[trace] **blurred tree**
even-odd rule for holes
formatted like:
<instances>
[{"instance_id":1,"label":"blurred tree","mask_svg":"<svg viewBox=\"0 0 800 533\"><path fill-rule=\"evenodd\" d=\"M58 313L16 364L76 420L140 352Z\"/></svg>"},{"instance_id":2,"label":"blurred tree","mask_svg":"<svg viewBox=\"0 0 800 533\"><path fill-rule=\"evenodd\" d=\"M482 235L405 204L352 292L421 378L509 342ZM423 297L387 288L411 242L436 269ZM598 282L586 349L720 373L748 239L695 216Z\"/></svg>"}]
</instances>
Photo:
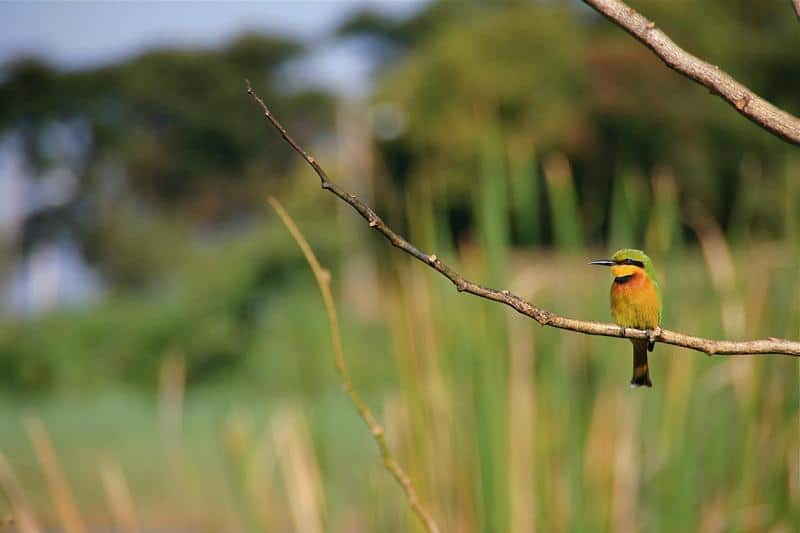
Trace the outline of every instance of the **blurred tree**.
<instances>
[{"instance_id":1,"label":"blurred tree","mask_svg":"<svg viewBox=\"0 0 800 533\"><path fill-rule=\"evenodd\" d=\"M759 159L776 180L786 145L735 113L724 103L669 69L631 37L592 11L571 2L537 2L461 3L444 0L432 3L410 20L397 22L362 12L342 26L342 33L369 35L389 42L408 53L389 64L375 99L392 102L406 114L406 134L380 144L391 171L402 181L419 175L437 181L439 191L471 188L483 130L499 127L510 144L530 143L543 155L555 149L566 153L573 164L581 204L606 213L611 200L610 184L618 168L638 169L645 184L658 164L674 167L679 194L701 200L724 223L730 219L743 152ZM641 1L636 6L688 50L724 68L773 103L797 114L800 88L800 35L786 5L748 0L711 0L705 3Z\"/></svg>"},{"instance_id":2,"label":"blurred tree","mask_svg":"<svg viewBox=\"0 0 800 533\"><path fill-rule=\"evenodd\" d=\"M32 178L39 179L54 169L66 169L78 179L77 192L65 203L32 209L24 225L23 239L26 248L42 237L65 231L78 236L88 256L107 269L114 280L125 282L147 278L150 259L163 252L147 253L147 235L133 237L139 244L129 247L131 232L148 224L131 224L131 217L159 217L172 212L206 224L260 208L263 186L289 169L291 153L284 143L253 131L253 111L244 93L244 79L250 76L274 108L302 138L328 131L332 115L332 98L326 93L310 91L289 94L279 91L281 67L304 52L303 47L290 40L246 34L222 49L182 50L157 50L113 66L74 72L60 72L32 59L6 66L0 87L0 136L20 138ZM58 148L61 140L78 147L73 158Z\"/></svg>"},{"instance_id":3,"label":"blurred tree","mask_svg":"<svg viewBox=\"0 0 800 533\"><path fill-rule=\"evenodd\" d=\"M58 72L36 61L24 60L8 67L4 82L0 86L0 129L24 132L31 159L39 165L47 164L41 134L53 122L82 120L89 124L93 151L89 166L98 161L96 156L105 155L121 159L132 191L154 201L182 205L201 204L203 195L213 194L215 207L224 208L227 200L222 193L235 198L238 185L251 179L254 171L267 161L279 172L288 168L289 152L284 145L250 134L252 114L241 97L244 77L254 77L274 107L306 135L324 129L330 116L330 98L325 94L310 92L288 95L276 90L280 67L303 51L301 46L291 41L246 34L222 50L161 50L148 53L118 65L80 72Z\"/></svg>"}]
</instances>

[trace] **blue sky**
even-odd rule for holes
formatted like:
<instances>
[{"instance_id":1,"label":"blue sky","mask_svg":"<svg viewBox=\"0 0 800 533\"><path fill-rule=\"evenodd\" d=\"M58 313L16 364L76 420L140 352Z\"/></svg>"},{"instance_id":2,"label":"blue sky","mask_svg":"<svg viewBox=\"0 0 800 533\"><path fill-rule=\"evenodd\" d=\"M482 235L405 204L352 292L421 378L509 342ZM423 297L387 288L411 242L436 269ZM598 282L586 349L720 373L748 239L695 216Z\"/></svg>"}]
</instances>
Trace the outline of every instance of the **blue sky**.
<instances>
[{"instance_id":1,"label":"blue sky","mask_svg":"<svg viewBox=\"0 0 800 533\"><path fill-rule=\"evenodd\" d=\"M351 44L343 43L333 46L328 39L332 31L353 12L364 7L370 7L399 16L408 15L421 7L427 0L384 0L274 1L256 2L0 2L0 64L25 54L38 56L61 68L81 68L118 61L147 49L160 46L216 46L245 31L261 31L286 35L301 39L314 47L315 52L309 61L311 79L344 92L360 92L367 72L365 60Z\"/></svg>"}]
</instances>

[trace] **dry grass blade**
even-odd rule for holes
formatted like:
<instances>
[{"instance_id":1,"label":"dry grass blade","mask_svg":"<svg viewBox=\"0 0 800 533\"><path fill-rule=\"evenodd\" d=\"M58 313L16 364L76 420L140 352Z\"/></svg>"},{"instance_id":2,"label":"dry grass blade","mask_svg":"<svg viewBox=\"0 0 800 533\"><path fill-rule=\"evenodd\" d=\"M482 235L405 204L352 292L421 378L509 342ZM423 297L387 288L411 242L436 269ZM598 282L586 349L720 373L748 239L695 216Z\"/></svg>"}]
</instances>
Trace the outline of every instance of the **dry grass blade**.
<instances>
[{"instance_id":1,"label":"dry grass blade","mask_svg":"<svg viewBox=\"0 0 800 533\"><path fill-rule=\"evenodd\" d=\"M167 460L169 481L176 495L183 493L181 485L185 480L184 476L182 438L183 417L186 382L186 361L181 355L168 355L162 361L159 369L158 402L158 411L160 435L164 452Z\"/></svg>"},{"instance_id":2,"label":"dry grass blade","mask_svg":"<svg viewBox=\"0 0 800 533\"><path fill-rule=\"evenodd\" d=\"M49 436L41 419L32 415L25 418L24 423L34 448L37 459L45 476L51 498L55 505L64 530L68 533L85 533L87 529L79 511L65 476L60 467L55 450Z\"/></svg>"},{"instance_id":3,"label":"dry grass blade","mask_svg":"<svg viewBox=\"0 0 800 533\"><path fill-rule=\"evenodd\" d=\"M274 414L272 421L272 431L276 452L279 457L287 493L290 513L296 530L306 533L321 533L324 529L324 497L320 472L314 456L311 440L298 414L291 410Z\"/></svg>"},{"instance_id":4,"label":"dry grass blade","mask_svg":"<svg viewBox=\"0 0 800 533\"><path fill-rule=\"evenodd\" d=\"M637 485L640 474L641 451L636 448L636 427L639 423L641 403L626 402L624 397L618 393L616 398L618 427L614 446L613 475L611 494L612 506L612 522L614 531L634 533L639 530L638 526L641 512L638 500L640 493Z\"/></svg>"},{"instance_id":5,"label":"dry grass blade","mask_svg":"<svg viewBox=\"0 0 800 533\"><path fill-rule=\"evenodd\" d=\"M344 358L337 313L330 286L330 274L320 264L310 246L295 223L277 200L271 197L267 200L281 219L301 249L315 277L323 299L330 324L334 355L335 366L342 380L345 390L372 434L378 446L385 467L396 479L404 491L409 505L429 532L438 533L440 529L431 515L419 501L416 491L409 477L392 455L388 447L382 426L378 424L372 412L357 392L350 377Z\"/></svg>"},{"instance_id":6,"label":"dry grass blade","mask_svg":"<svg viewBox=\"0 0 800 533\"><path fill-rule=\"evenodd\" d=\"M100 470L101 479L103 484L111 513L115 523L115 531L134 533L140 530L136 516L135 510L129 487L124 473L119 463L115 461L106 460L101 463Z\"/></svg>"},{"instance_id":7,"label":"dry grass blade","mask_svg":"<svg viewBox=\"0 0 800 533\"><path fill-rule=\"evenodd\" d=\"M536 531L536 503L535 484L531 482L531 475L535 470L536 465L534 457L535 441L535 410L536 406L535 381L533 377L535 342L532 329L527 322L522 322L508 318L508 327L510 334L510 365L508 406L510 418L519 422L508 425L509 455L510 532L515 533Z\"/></svg>"},{"instance_id":8,"label":"dry grass blade","mask_svg":"<svg viewBox=\"0 0 800 533\"><path fill-rule=\"evenodd\" d=\"M535 320L541 325L592 335L627 338L646 339L691 349L711 355L762 355L773 354L800 357L800 342L791 340L774 338L746 341L712 340L658 328L651 333L631 328L625 328L612 324L573 319L555 314L535 306L523 298L506 290L497 290L474 283L446 264L434 254L426 254L393 230L367 205L355 195L344 190L331 181L316 159L303 150L271 112L264 102L247 82L248 93L263 111L266 118L285 140L314 170L320 179L322 188L331 192L358 212L368 223L370 227L376 229L393 245L441 274L452 282L459 292L466 292L482 298L504 304Z\"/></svg>"},{"instance_id":9,"label":"dry grass blade","mask_svg":"<svg viewBox=\"0 0 800 533\"><path fill-rule=\"evenodd\" d=\"M3 454L0 452L0 489L5 495L11 505L14 514L10 518L5 518L0 521L0 527L12 525L17 527L20 533L39 533L41 530L36 522L23 494L23 492L10 465Z\"/></svg>"},{"instance_id":10,"label":"dry grass blade","mask_svg":"<svg viewBox=\"0 0 800 533\"><path fill-rule=\"evenodd\" d=\"M699 206L691 210L688 222L697 235L713 286L719 294L722 302L722 319L724 332L728 335L733 335L746 329L745 304L735 295L735 270L733 258L723 232L715 220L703 212Z\"/></svg>"}]
</instances>

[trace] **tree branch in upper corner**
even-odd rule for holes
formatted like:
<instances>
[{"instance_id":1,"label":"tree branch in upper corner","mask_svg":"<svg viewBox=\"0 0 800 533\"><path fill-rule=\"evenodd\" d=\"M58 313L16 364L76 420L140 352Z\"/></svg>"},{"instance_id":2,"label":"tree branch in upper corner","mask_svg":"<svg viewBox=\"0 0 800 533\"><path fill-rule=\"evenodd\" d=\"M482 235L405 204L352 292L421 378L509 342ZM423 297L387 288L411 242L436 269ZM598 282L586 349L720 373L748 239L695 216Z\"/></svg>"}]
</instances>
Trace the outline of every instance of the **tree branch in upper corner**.
<instances>
[{"instance_id":1,"label":"tree branch in upper corner","mask_svg":"<svg viewBox=\"0 0 800 533\"><path fill-rule=\"evenodd\" d=\"M300 147L254 91L247 81L247 92L260 107L268 120L290 146L302 156L318 175L322 188L329 191L354 209L367 221L369 226L379 232L393 245L441 274L452 282L459 292L466 292L490 300L502 303L535 320L541 325L592 335L643 339L648 337L647 332L606 323L579 320L557 315L537 307L507 290L497 290L485 287L468 280L433 254L424 253L394 231L367 205L356 196L340 188L330 180L318 161ZM699 351L711 355L756 355L775 354L800 356L800 342L774 338L746 341L711 340L658 328L652 334L651 340Z\"/></svg>"},{"instance_id":2,"label":"tree branch in upper corner","mask_svg":"<svg viewBox=\"0 0 800 533\"><path fill-rule=\"evenodd\" d=\"M800 19L800 0L792 0L795 11L798 18L799 21Z\"/></svg>"},{"instance_id":3,"label":"tree branch in upper corner","mask_svg":"<svg viewBox=\"0 0 800 533\"><path fill-rule=\"evenodd\" d=\"M729 103L741 114L770 132L793 144L800 145L800 119L784 111L765 100L716 66L708 63L682 49L652 22L620 0L582 0L587 4L629 33L653 51L667 66L713 91ZM793 0L795 8L800 18L800 0Z\"/></svg>"}]
</instances>

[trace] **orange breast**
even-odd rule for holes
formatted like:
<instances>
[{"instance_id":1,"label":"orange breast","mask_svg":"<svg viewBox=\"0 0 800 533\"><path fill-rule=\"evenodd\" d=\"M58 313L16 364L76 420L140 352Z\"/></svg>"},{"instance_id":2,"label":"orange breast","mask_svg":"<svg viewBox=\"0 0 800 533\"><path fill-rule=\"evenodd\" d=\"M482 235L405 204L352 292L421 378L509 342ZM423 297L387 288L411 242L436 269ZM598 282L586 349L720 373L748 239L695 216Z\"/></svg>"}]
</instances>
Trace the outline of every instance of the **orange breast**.
<instances>
[{"instance_id":1,"label":"orange breast","mask_svg":"<svg viewBox=\"0 0 800 533\"><path fill-rule=\"evenodd\" d=\"M644 272L639 271L624 283L613 282L610 295L611 303L612 317L618 325L640 329L656 328L660 322L660 305L659 296L653 284Z\"/></svg>"}]
</instances>

